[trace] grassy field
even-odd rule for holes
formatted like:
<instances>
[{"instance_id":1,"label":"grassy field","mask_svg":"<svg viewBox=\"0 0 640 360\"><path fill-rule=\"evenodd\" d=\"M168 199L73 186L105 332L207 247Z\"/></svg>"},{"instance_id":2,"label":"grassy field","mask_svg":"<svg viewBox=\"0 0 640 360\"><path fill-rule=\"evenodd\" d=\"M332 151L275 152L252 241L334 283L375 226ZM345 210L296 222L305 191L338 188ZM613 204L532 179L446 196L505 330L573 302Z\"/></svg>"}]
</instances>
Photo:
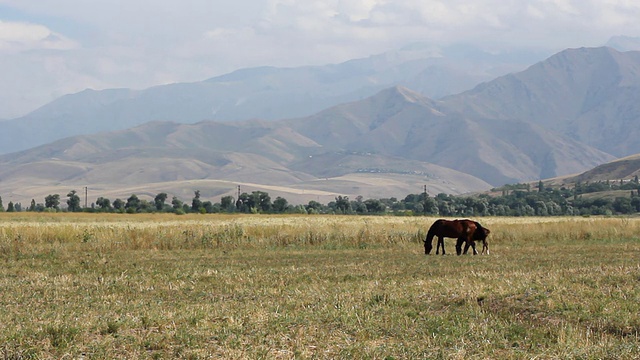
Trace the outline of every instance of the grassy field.
<instances>
[{"instance_id":1,"label":"grassy field","mask_svg":"<svg viewBox=\"0 0 640 360\"><path fill-rule=\"evenodd\" d=\"M618 218L484 218L479 221L489 229L490 256L425 256L422 240L434 218L412 217L303 216L216 216L25 214L0 213L0 359L146 358L329 359L634 359L640 357L640 219ZM455 254L454 239L446 239L448 254Z\"/></svg>"}]
</instances>

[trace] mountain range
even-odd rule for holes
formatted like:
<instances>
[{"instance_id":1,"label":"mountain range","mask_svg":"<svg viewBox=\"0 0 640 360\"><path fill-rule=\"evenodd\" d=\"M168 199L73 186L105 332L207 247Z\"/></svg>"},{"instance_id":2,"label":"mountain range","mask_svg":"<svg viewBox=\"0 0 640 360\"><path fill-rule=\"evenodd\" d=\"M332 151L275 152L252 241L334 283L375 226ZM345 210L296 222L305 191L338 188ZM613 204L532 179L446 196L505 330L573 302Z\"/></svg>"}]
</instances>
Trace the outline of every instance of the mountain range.
<instances>
[{"instance_id":1,"label":"mountain range","mask_svg":"<svg viewBox=\"0 0 640 360\"><path fill-rule=\"evenodd\" d=\"M22 151L0 156L0 194L9 193L17 199L39 197L53 191L62 192L88 185L101 196L150 195L163 191L189 198L196 188L205 196L233 194L237 185L265 190L293 201L326 200L338 195L373 197L401 196L418 192L426 185L430 193L461 193L481 190L506 183L536 180L585 171L623 156L640 153L636 121L640 116L637 100L640 93L640 52L622 52L606 47L565 50L522 71L508 74L480 84L467 91L434 99L405 86L393 85L368 97L328 107L311 115L278 120L201 121L194 124L162 121L150 122L133 128L90 135L74 136ZM82 93L62 98L30 115L28 119L0 123L2 130L19 125L35 139L36 129L46 134L52 130L35 124L65 124L68 117L87 124L98 118L101 124L123 120L118 126L128 127L129 115L148 112L151 107L139 111L135 101L123 101L132 98L130 89ZM203 83L153 88L144 93L145 103L157 104L157 109L182 108L204 109L208 96L196 96ZM263 68L230 74L214 83L231 83L253 71L263 76L278 69ZM86 100L78 104L78 96Z\"/></svg>"},{"instance_id":2,"label":"mountain range","mask_svg":"<svg viewBox=\"0 0 640 360\"><path fill-rule=\"evenodd\" d=\"M536 53L494 54L467 47L436 48L425 44L414 44L398 50L338 64L289 68L264 67L243 69L199 82L163 85L141 90L122 89L90 90L64 96L20 118L0 122L0 154L23 150L69 136L126 129L151 121L171 121L181 123L193 123L205 120L231 121L253 119L274 120L311 115L332 106L369 97L386 88L398 85L410 88L432 98L437 98L466 90L479 83L528 66L532 58L538 60L544 58Z\"/></svg>"}]
</instances>

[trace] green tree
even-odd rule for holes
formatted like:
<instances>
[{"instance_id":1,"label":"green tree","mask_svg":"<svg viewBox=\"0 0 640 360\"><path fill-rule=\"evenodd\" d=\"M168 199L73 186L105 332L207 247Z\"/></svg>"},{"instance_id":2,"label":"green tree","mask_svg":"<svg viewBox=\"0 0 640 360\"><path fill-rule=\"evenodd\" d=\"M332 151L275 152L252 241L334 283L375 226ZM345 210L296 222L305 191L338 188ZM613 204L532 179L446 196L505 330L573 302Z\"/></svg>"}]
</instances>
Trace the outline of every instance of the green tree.
<instances>
[{"instance_id":1,"label":"green tree","mask_svg":"<svg viewBox=\"0 0 640 360\"><path fill-rule=\"evenodd\" d=\"M380 200L376 199L369 199L364 201L364 206L365 204L368 213L383 213L385 210L385 206Z\"/></svg>"},{"instance_id":2,"label":"green tree","mask_svg":"<svg viewBox=\"0 0 640 360\"><path fill-rule=\"evenodd\" d=\"M216 206L210 201L204 201L200 210L201 213L211 213L220 212L220 210L219 205L216 209Z\"/></svg>"},{"instance_id":3,"label":"green tree","mask_svg":"<svg viewBox=\"0 0 640 360\"><path fill-rule=\"evenodd\" d=\"M154 203L156 208L158 211L162 211L163 210L165 205L165 201L167 200L168 196L166 193L162 192L162 193L157 194L154 199Z\"/></svg>"},{"instance_id":4,"label":"green tree","mask_svg":"<svg viewBox=\"0 0 640 360\"><path fill-rule=\"evenodd\" d=\"M16 210L14 206L14 204L11 200L8 204L7 209L6 211L9 212L15 212Z\"/></svg>"},{"instance_id":5,"label":"green tree","mask_svg":"<svg viewBox=\"0 0 640 360\"><path fill-rule=\"evenodd\" d=\"M3 205L1 195L0 197L0 212L4 212L5 210Z\"/></svg>"},{"instance_id":6,"label":"green tree","mask_svg":"<svg viewBox=\"0 0 640 360\"><path fill-rule=\"evenodd\" d=\"M307 213L311 214L315 213L319 213L322 211L323 205L317 201L311 200L305 207Z\"/></svg>"},{"instance_id":7,"label":"green tree","mask_svg":"<svg viewBox=\"0 0 640 360\"><path fill-rule=\"evenodd\" d=\"M125 202L122 200L118 198L116 198L113 202L113 208L120 212L123 212L125 207Z\"/></svg>"},{"instance_id":8,"label":"green tree","mask_svg":"<svg viewBox=\"0 0 640 360\"><path fill-rule=\"evenodd\" d=\"M345 214L349 212L351 208L351 205L348 196L342 196L340 195L335 198L335 204L336 210L340 212L341 213Z\"/></svg>"},{"instance_id":9,"label":"green tree","mask_svg":"<svg viewBox=\"0 0 640 360\"><path fill-rule=\"evenodd\" d=\"M96 204L101 210L105 211L109 211L112 209L110 200L108 198L100 197L96 200Z\"/></svg>"},{"instance_id":10,"label":"green tree","mask_svg":"<svg viewBox=\"0 0 640 360\"><path fill-rule=\"evenodd\" d=\"M238 211L246 213L252 212L253 213L264 212L268 212L272 209L272 204L271 199L268 193L260 191L254 191L250 194L244 193L240 194L239 198L236 204Z\"/></svg>"},{"instance_id":11,"label":"green tree","mask_svg":"<svg viewBox=\"0 0 640 360\"><path fill-rule=\"evenodd\" d=\"M182 211L183 207L183 203L180 199L175 196L173 196L172 201L172 206L174 210L174 212L177 212L178 210Z\"/></svg>"},{"instance_id":12,"label":"green tree","mask_svg":"<svg viewBox=\"0 0 640 360\"><path fill-rule=\"evenodd\" d=\"M140 212L151 213L155 211L156 209L155 204L152 202L141 198L136 212Z\"/></svg>"},{"instance_id":13,"label":"green tree","mask_svg":"<svg viewBox=\"0 0 640 360\"><path fill-rule=\"evenodd\" d=\"M200 209L203 207L202 202L200 199L200 192L199 190L195 190L193 199L192 200L191 211L195 213L200 212Z\"/></svg>"},{"instance_id":14,"label":"green tree","mask_svg":"<svg viewBox=\"0 0 640 360\"><path fill-rule=\"evenodd\" d=\"M229 212L233 212L235 209L235 205L234 198L231 196L222 196L220 205L223 210Z\"/></svg>"},{"instance_id":15,"label":"green tree","mask_svg":"<svg viewBox=\"0 0 640 360\"><path fill-rule=\"evenodd\" d=\"M629 214L634 212L635 208L632 204L631 200L630 198L622 197L616 197L612 204L613 208L617 213L624 214Z\"/></svg>"},{"instance_id":16,"label":"green tree","mask_svg":"<svg viewBox=\"0 0 640 360\"><path fill-rule=\"evenodd\" d=\"M127 201L125 205L125 209L128 213L132 213L137 212L137 211L140 207L141 202L137 195L133 194L127 199Z\"/></svg>"},{"instance_id":17,"label":"green tree","mask_svg":"<svg viewBox=\"0 0 640 360\"><path fill-rule=\"evenodd\" d=\"M273 203L273 211L277 213L283 213L287 211L289 205L287 200L281 197L276 197L276 198Z\"/></svg>"},{"instance_id":18,"label":"green tree","mask_svg":"<svg viewBox=\"0 0 640 360\"><path fill-rule=\"evenodd\" d=\"M272 204L271 199L268 193L266 192L259 191L256 191L252 192L252 197L254 205L254 207L260 211L265 212L267 212L271 210Z\"/></svg>"},{"instance_id":19,"label":"green tree","mask_svg":"<svg viewBox=\"0 0 640 360\"><path fill-rule=\"evenodd\" d=\"M47 195L45 198L45 207L49 209L53 209L57 210L59 209L60 201L60 195L58 194L54 194L52 195Z\"/></svg>"},{"instance_id":20,"label":"green tree","mask_svg":"<svg viewBox=\"0 0 640 360\"><path fill-rule=\"evenodd\" d=\"M77 194L76 190L72 190L67 194L68 200L67 199L68 210L72 212L78 212L82 210L80 203L81 202L80 198Z\"/></svg>"},{"instance_id":21,"label":"green tree","mask_svg":"<svg viewBox=\"0 0 640 360\"><path fill-rule=\"evenodd\" d=\"M31 202L29 209L29 211L33 212L36 211L36 203L34 199L32 199Z\"/></svg>"},{"instance_id":22,"label":"green tree","mask_svg":"<svg viewBox=\"0 0 640 360\"><path fill-rule=\"evenodd\" d=\"M363 201L362 203L362 198L363 197L359 196L360 199L355 201L351 201L350 204L351 209L356 212L356 213L361 214L367 213L367 208Z\"/></svg>"}]
</instances>

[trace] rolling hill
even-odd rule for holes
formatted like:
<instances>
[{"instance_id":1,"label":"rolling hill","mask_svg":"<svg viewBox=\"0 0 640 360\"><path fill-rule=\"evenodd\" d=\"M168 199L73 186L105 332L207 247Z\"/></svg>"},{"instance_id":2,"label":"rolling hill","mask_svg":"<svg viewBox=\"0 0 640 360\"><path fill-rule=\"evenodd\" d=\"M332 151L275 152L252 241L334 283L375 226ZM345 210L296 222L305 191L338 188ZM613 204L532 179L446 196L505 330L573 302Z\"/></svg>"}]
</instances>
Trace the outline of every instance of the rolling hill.
<instances>
[{"instance_id":1,"label":"rolling hill","mask_svg":"<svg viewBox=\"0 0 640 360\"><path fill-rule=\"evenodd\" d=\"M626 157L602 164L577 175L564 177L555 182L566 184L606 181L630 180L640 175L640 154L637 154Z\"/></svg>"},{"instance_id":2,"label":"rolling hill","mask_svg":"<svg viewBox=\"0 0 640 360\"><path fill-rule=\"evenodd\" d=\"M403 197L410 193L420 192L425 184L432 193L462 193L484 189L491 185L470 175L429 163L380 154L357 153L326 148L279 122L250 121L225 123L215 122L202 122L195 124L180 124L164 122L152 122L132 129L94 135L71 137L21 152L0 156L0 193L6 201L27 203L32 199L42 199L51 192L64 195L71 190L79 190L89 186L94 197L108 196L125 198L134 193L140 196L152 196L160 192L166 192L188 200L195 190L200 190L203 197L216 198L226 195L235 195L239 184L247 192L258 190L269 192L273 196L283 196L292 203L305 203L311 200L330 202L338 195L373 197L387 196Z\"/></svg>"}]
</instances>

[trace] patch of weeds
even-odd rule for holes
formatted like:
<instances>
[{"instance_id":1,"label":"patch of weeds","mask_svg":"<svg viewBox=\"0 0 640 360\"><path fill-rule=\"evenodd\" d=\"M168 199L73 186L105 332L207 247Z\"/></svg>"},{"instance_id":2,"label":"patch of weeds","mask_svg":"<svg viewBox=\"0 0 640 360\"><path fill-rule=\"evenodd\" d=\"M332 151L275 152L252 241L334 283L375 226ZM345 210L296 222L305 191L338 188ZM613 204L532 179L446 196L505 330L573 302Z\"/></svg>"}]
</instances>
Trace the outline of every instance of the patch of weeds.
<instances>
[{"instance_id":1,"label":"patch of weeds","mask_svg":"<svg viewBox=\"0 0 640 360\"><path fill-rule=\"evenodd\" d=\"M18 347L14 347L6 345L0 350L0 357L4 360L18 360L35 359L39 358L37 352L33 349L21 349Z\"/></svg>"},{"instance_id":2,"label":"patch of weeds","mask_svg":"<svg viewBox=\"0 0 640 360\"><path fill-rule=\"evenodd\" d=\"M510 343L512 347L517 348L522 346L526 342L530 332L530 328L525 326L522 323L516 322L509 324L505 330L506 334L505 335L507 339Z\"/></svg>"},{"instance_id":3,"label":"patch of weeds","mask_svg":"<svg viewBox=\"0 0 640 360\"><path fill-rule=\"evenodd\" d=\"M603 324L598 326L595 326L594 329L607 334L622 338L626 338L628 337L633 338L637 338L640 333L640 323L628 322L621 319L621 321L610 320Z\"/></svg>"},{"instance_id":4,"label":"patch of weeds","mask_svg":"<svg viewBox=\"0 0 640 360\"><path fill-rule=\"evenodd\" d=\"M184 239L185 243L191 243L196 237L196 235L194 231L190 229L186 229L188 230L183 230L182 233L184 235Z\"/></svg>"},{"instance_id":5,"label":"patch of weeds","mask_svg":"<svg viewBox=\"0 0 640 360\"><path fill-rule=\"evenodd\" d=\"M375 294L369 299L368 303L370 306L381 305L386 305L390 303L390 296L387 294Z\"/></svg>"},{"instance_id":6,"label":"patch of weeds","mask_svg":"<svg viewBox=\"0 0 640 360\"><path fill-rule=\"evenodd\" d=\"M45 336L49 339L52 346L58 348L62 348L66 347L73 342L79 332L77 328L72 327L68 327L64 325L58 326L49 326L44 330Z\"/></svg>"},{"instance_id":7,"label":"patch of weeds","mask_svg":"<svg viewBox=\"0 0 640 360\"><path fill-rule=\"evenodd\" d=\"M165 350L167 347L167 339L163 336L153 336L153 335L143 341L142 345L145 350L154 352L159 351Z\"/></svg>"},{"instance_id":8,"label":"patch of weeds","mask_svg":"<svg viewBox=\"0 0 640 360\"><path fill-rule=\"evenodd\" d=\"M155 327L157 326L157 322L149 318L149 317L145 315L141 317L141 321L143 329L147 330L153 327Z\"/></svg>"},{"instance_id":9,"label":"patch of weeds","mask_svg":"<svg viewBox=\"0 0 640 360\"><path fill-rule=\"evenodd\" d=\"M324 250L338 250L338 244L332 242L330 243L325 243L320 247Z\"/></svg>"},{"instance_id":10,"label":"patch of weeds","mask_svg":"<svg viewBox=\"0 0 640 360\"><path fill-rule=\"evenodd\" d=\"M115 336L118 332L122 324L118 321L108 321L105 330L104 328L101 332L102 335L113 335Z\"/></svg>"},{"instance_id":11,"label":"patch of weeds","mask_svg":"<svg viewBox=\"0 0 640 360\"><path fill-rule=\"evenodd\" d=\"M200 240L202 248L212 248L214 243L215 237L214 233L206 232L201 236Z\"/></svg>"},{"instance_id":12,"label":"patch of weeds","mask_svg":"<svg viewBox=\"0 0 640 360\"><path fill-rule=\"evenodd\" d=\"M87 229L84 229L82 234L80 235L80 239L83 243L87 243L91 241L94 237L95 235Z\"/></svg>"}]
</instances>

